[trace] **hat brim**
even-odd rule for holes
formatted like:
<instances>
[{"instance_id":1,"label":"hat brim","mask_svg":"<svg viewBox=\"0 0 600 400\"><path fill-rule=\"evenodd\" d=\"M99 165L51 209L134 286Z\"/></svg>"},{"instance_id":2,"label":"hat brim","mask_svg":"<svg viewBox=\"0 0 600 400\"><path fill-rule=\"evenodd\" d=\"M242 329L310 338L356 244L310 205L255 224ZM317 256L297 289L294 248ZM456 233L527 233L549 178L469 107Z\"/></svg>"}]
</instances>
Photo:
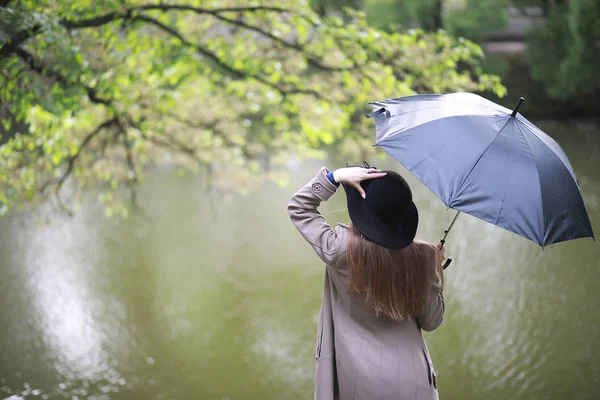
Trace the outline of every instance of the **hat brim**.
<instances>
[{"instance_id":1,"label":"hat brim","mask_svg":"<svg viewBox=\"0 0 600 400\"><path fill-rule=\"evenodd\" d=\"M368 239L384 247L395 249L399 249L408 246L415 238L418 225L418 211L416 206L413 202L405 214L395 226L391 226L382 221L378 216L371 211L366 200L362 198L358 191L353 187L342 183L346 194L349 215L353 225Z\"/></svg>"}]
</instances>

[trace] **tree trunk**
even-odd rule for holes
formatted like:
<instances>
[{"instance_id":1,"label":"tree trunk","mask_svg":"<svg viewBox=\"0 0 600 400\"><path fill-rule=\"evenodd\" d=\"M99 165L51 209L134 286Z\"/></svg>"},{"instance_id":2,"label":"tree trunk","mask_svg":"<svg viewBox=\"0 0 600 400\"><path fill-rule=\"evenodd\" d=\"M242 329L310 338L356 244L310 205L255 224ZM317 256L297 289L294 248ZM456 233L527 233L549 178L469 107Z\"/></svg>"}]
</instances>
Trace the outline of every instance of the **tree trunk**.
<instances>
[{"instance_id":1,"label":"tree trunk","mask_svg":"<svg viewBox=\"0 0 600 400\"><path fill-rule=\"evenodd\" d=\"M434 32L438 30L443 28L442 0L433 0L431 6L431 10L427 17L423 22L423 26L425 30Z\"/></svg>"},{"instance_id":2,"label":"tree trunk","mask_svg":"<svg viewBox=\"0 0 600 400\"><path fill-rule=\"evenodd\" d=\"M436 31L443 28L442 4L442 0L435 0L434 3L434 7L432 19L433 19L433 25L434 31Z\"/></svg>"}]
</instances>

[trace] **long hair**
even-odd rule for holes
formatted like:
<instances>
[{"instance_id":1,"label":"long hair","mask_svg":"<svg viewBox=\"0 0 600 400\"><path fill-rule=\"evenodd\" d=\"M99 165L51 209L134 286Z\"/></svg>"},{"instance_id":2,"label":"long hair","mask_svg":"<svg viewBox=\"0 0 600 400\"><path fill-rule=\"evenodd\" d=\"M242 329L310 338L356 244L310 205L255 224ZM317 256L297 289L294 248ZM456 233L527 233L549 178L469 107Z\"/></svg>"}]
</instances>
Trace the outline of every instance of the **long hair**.
<instances>
[{"instance_id":1,"label":"long hair","mask_svg":"<svg viewBox=\"0 0 600 400\"><path fill-rule=\"evenodd\" d=\"M423 310L429 299L430 285L439 273L443 286L443 273L440 266L441 260L437 248L430 243L414 241L408 246L401 249L392 249L381 246L367 239L352 224L346 257L350 276L349 294L360 294L365 295L367 305L378 315L384 315L393 320L403 320L416 316Z\"/></svg>"}]
</instances>

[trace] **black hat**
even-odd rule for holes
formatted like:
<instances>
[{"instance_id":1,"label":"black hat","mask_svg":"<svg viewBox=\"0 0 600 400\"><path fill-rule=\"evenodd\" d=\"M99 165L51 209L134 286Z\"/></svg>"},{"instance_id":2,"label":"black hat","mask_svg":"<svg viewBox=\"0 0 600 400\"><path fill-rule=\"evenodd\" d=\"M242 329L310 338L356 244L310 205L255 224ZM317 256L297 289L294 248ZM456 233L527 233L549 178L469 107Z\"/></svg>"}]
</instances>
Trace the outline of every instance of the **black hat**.
<instances>
[{"instance_id":1,"label":"black hat","mask_svg":"<svg viewBox=\"0 0 600 400\"><path fill-rule=\"evenodd\" d=\"M368 239L386 248L399 249L407 246L415 239L418 223L418 211L412 200L412 193L408 184L396 171L381 171L387 173L384 177L364 180L361 185L366 194L366 199L362 198L358 191L353 187L343 183L346 194L349 216L354 226Z\"/></svg>"}]
</instances>

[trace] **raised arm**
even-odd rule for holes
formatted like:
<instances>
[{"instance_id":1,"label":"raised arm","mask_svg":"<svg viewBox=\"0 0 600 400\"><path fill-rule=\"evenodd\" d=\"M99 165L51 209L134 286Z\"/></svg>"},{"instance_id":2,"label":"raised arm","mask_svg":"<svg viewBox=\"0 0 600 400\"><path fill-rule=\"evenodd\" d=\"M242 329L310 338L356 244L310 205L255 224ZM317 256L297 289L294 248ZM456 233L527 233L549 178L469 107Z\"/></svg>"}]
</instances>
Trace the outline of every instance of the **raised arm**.
<instances>
[{"instance_id":1,"label":"raised arm","mask_svg":"<svg viewBox=\"0 0 600 400\"><path fill-rule=\"evenodd\" d=\"M364 199L365 193L361 186L361 182L368 179L373 179L386 175L376 168L348 167L338 169L333 173L322 167L315 177L292 196L288 205L288 211L291 219L298 230L311 245L321 259L331 266L342 244L340 239L336 233L317 210L321 201L325 201L335 193L339 183L343 183L356 189Z\"/></svg>"},{"instance_id":2,"label":"raised arm","mask_svg":"<svg viewBox=\"0 0 600 400\"><path fill-rule=\"evenodd\" d=\"M327 174L329 171L323 166L314 178L306 184L291 197L288 206L288 212L291 220L297 229L312 247L320 258L328 264L332 264L338 251L340 246L336 233L319 212L318 207L321 202L327 200L334 194L338 187L328 179Z\"/></svg>"}]
</instances>

